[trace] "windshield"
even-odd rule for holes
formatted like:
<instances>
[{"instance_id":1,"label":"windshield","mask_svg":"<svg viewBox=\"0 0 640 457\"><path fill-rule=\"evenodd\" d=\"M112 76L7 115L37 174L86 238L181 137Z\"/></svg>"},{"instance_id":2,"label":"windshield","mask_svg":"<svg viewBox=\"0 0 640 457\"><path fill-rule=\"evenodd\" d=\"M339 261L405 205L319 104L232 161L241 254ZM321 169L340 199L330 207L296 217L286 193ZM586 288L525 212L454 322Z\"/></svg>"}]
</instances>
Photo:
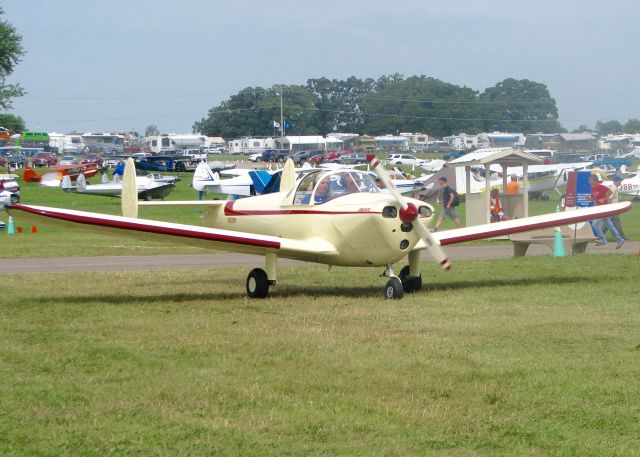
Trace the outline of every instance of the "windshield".
<instances>
[{"instance_id":1,"label":"windshield","mask_svg":"<svg viewBox=\"0 0 640 457\"><path fill-rule=\"evenodd\" d=\"M352 193L367 192L380 192L373 179L368 173L362 171L352 170L343 170L328 173L314 172L310 173L302 179L296 192L294 200L295 204L321 204L331 199Z\"/></svg>"}]
</instances>

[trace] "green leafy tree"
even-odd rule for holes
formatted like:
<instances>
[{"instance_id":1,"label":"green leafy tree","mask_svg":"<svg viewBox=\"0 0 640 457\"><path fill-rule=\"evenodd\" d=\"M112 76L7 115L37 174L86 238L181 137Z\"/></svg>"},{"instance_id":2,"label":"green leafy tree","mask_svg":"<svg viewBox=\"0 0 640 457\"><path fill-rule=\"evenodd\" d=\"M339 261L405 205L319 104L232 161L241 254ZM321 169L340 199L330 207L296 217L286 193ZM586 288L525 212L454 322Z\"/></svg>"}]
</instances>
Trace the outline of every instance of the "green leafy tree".
<instances>
[{"instance_id":1,"label":"green leafy tree","mask_svg":"<svg viewBox=\"0 0 640 457\"><path fill-rule=\"evenodd\" d=\"M538 132L549 133L559 132L563 130L558 121L558 112L555 100L551 97L546 85L528 80L517 80L509 78L484 91L478 98L483 107L484 131L506 131L530 133Z\"/></svg>"},{"instance_id":2,"label":"green leafy tree","mask_svg":"<svg viewBox=\"0 0 640 457\"><path fill-rule=\"evenodd\" d=\"M624 126L624 130L623 128L624 133L632 134L635 133L640 133L640 119L635 118L633 119L629 119L625 125Z\"/></svg>"},{"instance_id":3,"label":"green leafy tree","mask_svg":"<svg viewBox=\"0 0 640 457\"><path fill-rule=\"evenodd\" d=\"M12 107L11 98L18 97L24 95L24 91L18 84L7 84L6 79L13 71L16 65L20 62L24 52L22 45L22 37L17 33L15 28L6 21L0 21L0 109L9 109ZM4 14L3 10L0 6L0 16Z\"/></svg>"},{"instance_id":4,"label":"green leafy tree","mask_svg":"<svg viewBox=\"0 0 640 457\"><path fill-rule=\"evenodd\" d=\"M8 129L12 134L21 133L26 129L25 121L19 116L14 115L10 114L0 114L0 126Z\"/></svg>"},{"instance_id":5,"label":"green leafy tree","mask_svg":"<svg viewBox=\"0 0 640 457\"><path fill-rule=\"evenodd\" d=\"M282 93L282 101L284 118L293 126L286 132L297 135L303 135L317 132L316 111L313 94L304 87L300 86L275 86L270 89L266 89L259 87L250 87L244 89L210 110L207 117L194 124L193 130L209 136L217 135L230 138L245 136L264 136L273 135L274 131L273 123L280 120L280 93ZM276 130L276 136L280 131Z\"/></svg>"},{"instance_id":6,"label":"green leafy tree","mask_svg":"<svg viewBox=\"0 0 640 457\"><path fill-rule=\"evenodd\" d=\"M596 132L600 135L617 134L622 133L624 129L621 123L617 120L608 121L604 122L598 121L595 128Z\"/></svg>"},{"instance_id":7,"label":"green leafy tree","mask_svg":"<svg viewBox=\"0 0 640 457\"><path fill-rule=\"evenodd\" d=\"M145 137L152 136L156 136L160 134L159 130L156 125L152 124L150 125L148 125L145 129Z\"/></svg>"},{"instance_id":8,"label":"green leafy tree","mask_svg":"<svg viewBox=\"0 0 640 457\"><path fill-rule=\"evenodd\" d=\"M396 78L379 81L379 90L364 97L361 102L366 120L364 129L366 133L374 135L389 133L408 132L422 132L437 136L443 136L462 131L473 133L479 131L482 126L477 99L477 92L465 87L461 87L422 75L403 79Z\"/></svg>"},{"instance_id":9,"label":"green leafy tree","mask_svg":"<svg viewBox=\"0 0 640 457\"><path fill-rule=\"evenodd\" d=\"M314 94L317 111L316 118L317 132L323 135L335 131L361 133L365 122L360 104L362 97L374 91L377 83L372 78L361 80L353 76L345 80L330 80L326 78L309 79L306 86L309 91Z\"/></svg>"}]
</instances>

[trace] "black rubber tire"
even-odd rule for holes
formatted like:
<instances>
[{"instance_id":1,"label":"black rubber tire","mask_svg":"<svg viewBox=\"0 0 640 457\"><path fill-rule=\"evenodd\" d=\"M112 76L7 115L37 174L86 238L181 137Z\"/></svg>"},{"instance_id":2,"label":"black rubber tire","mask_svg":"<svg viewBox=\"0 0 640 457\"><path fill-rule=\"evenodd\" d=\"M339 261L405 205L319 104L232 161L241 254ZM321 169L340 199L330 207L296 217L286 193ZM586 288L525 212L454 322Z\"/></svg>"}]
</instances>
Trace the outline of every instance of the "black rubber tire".
<instances>
[{"instance_id":1,"label":"black rubber tire","mask_svg":"<svg viewBox=\"0 0 640 457\"><path fill-rule=\"evenodd\" d=\"M422 287L422 280L421 275L417 277L410 277L410 269L409 265L405 265L401 270L399 274L399 279L400 279L404 289L404 292L409 293L420 291Z\"/></svg>"},{"instance_id":2,"label":"black rubber tire","mask_svg":"<svg viewBox=\"0 0 640 457\"><path fill-rule=\"evenodd\" d=\"M246 283L246 287L247 293L250 298L266 298L268 294L269 287L269 283L267 275L265 271L260 268L253 268L248 275Z\"/></svg>"},{"instance_id":3,"label":"black rubber tire","mask_svg":"<svg viewBox=\"0 0 640 457\"><path fill-rule=\"evenodd\" d=\"M391 277L385 286L384 292L386 299L401 299L404 293L404 289L402 283L399 278L395 277Z\"/></svg>"}]
</instances>

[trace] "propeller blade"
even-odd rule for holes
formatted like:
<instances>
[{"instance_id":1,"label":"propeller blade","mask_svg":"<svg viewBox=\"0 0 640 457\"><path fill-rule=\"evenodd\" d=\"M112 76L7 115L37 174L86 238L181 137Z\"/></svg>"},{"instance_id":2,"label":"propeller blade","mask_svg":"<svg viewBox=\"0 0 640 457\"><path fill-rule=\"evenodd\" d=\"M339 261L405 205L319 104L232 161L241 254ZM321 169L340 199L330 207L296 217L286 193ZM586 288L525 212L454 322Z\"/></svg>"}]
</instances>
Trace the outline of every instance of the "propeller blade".
<instances>
[{"instance_id":1,"label":"propeller blade","mask_svg":"<svg viewBox=\"0 0 640 457\"><path fill-rule=\"evenodd\" d=\"M428 247L427 249L429 253L441 266L443 270L447 271L451 269L451 265L444 251L441 247L439 240L434 237L426 226L419 219L415 219L414 226L420 236L426 243Z\"/></svg>"},{"instance_id":2,"label":"propeller blade","mask_svg":"<svg viewBox=\"0 0 640 457\"><path fill-rule=\"evenodd\" d=\"M439 263L444 270L449 270L451 265L444 251L441 247L439 240L433 236L429 230L419 218L420 217L416 217L412 222L419 236L424 240L427 245L427 250L432 257ZM389 178L386 171L378 159L372 154L366 156L370 165L385 185L391 194L400 205L402 210L409 211L409 206L406 201ZM413 209L416 210L415 206L412 205Z\"/></svg>"}]
</instances>

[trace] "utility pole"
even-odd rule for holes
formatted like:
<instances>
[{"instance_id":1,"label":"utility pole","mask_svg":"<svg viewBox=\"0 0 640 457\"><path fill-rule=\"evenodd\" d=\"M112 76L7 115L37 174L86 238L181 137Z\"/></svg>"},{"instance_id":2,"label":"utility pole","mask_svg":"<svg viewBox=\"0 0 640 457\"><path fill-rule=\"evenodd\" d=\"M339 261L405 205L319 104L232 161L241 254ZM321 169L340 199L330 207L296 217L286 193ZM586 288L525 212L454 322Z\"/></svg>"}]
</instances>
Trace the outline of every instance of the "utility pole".
<instances>
[{"instance_id":1,"label":"utility pole","mask_svg":"<svg viewBox=\"0 0 640 457\"><path fill-rule=\"evenodd\" d=\"M280 96L280 116L281 136L281 144L284 144L285 128L283 112L283 92L282 87L281 85Z\"/></svg>"}]
</instances>

